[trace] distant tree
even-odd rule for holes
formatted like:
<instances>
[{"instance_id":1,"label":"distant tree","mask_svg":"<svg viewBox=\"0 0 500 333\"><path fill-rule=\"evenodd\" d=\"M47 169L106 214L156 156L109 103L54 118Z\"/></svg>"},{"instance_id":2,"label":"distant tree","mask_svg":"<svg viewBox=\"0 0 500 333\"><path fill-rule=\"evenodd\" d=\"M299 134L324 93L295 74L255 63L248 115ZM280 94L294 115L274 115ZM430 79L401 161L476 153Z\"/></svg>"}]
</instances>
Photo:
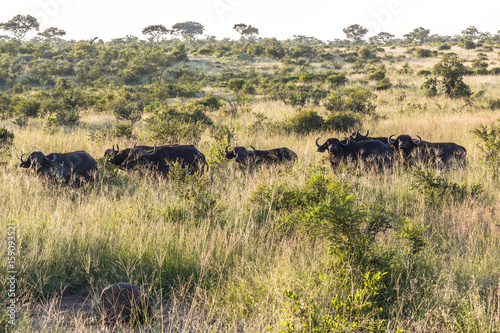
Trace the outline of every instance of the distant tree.
<instances>
[{"instance_id":1,"label":"distant tree","mask_svg":"<svg viewBox=\"0 0 500 333\"><path fill-rule=\"evenodd\" d=\"M469 27L462 31L461 32L462 36L463 34L463 38L469 40L474 41L478 39L478 35L479 33L478 29L474 26L469 26Z\"/></svg>"},{"instance_id":2,"label":"distant tree","mask_svg":"<svg viewBox=\"0 0 500 333\"><path fill-rule=\"evenodd\" d=\"M410 32L410 33L403 35L410 43L417 42L421 44L422 44L428 41L429 39L430 34L430 30L428 29L424 29L423 27L419 27Z\"/></svg>"},{"instance_id":3,"label":"distant tree","mask_svg":"<svg viewBox=\"0 0 500 333\"><path fill-rule=\"evenodd\" d=\"M182 36L184 40L189 40L193 39L196 35L200 35L203 34L204 28L204 27L201 23L190 21L186 21L188 22L184 22L173 24L172 29L173 33L178 34Z\"/></svg>"},{"instance_id":4,"label":"distant tree","mask_svg":"<svg viewBox=\"0 0 500 333\"><path fill-rule=\"evenodd\" d=\"M171 33L172 31L166 28L165 26L161 25L151 25L146 27L142 30L142 34L150 36L151 40L155 42L159 42L161 36Z\"/></svg>"},{"instance_id":5,"label":"distant tree","mask_svg":"<svg viewBox=\"0 0 500 333\"><path fill-rule=\"evenodd\" d=\"M246 38L247 38L251 40L255 38L259 33L259 30L252 26L241 23L239 24L234 24L233 29L240 33L241 37L242 40Z\"/></svg>"},{"instance_id":6,"label":"distant tree","mask_svg":"<svg viewBox=\"0 0 500 333\"><path fill-rule=\"evenodd\" d=\"M369 38L370 43L377 44L386 44L396 36L386 32L381 32L376 35Z\"/></svg>"},{"instance_id":7,"label":"distant tree","mask_svg":"<svg viewBox=\"0 0 500 333\"><path fill-rule=\"evenodd\" d=\"M369 30L365 28L358 24L354 24L354 25L347 26L349 27L343 29L343 31L348 39L352 40L355 44L361 44L363 41L364 37L368 31Z\"/></svg>"},{"instance_id":8,"label":"distant tree","mask_svg":"<svg viewBox=\"0 0 500 333\"><path fill-rule=\"evenodd\" d=\"M57 36L58 37L66 35L66 31L63 30L55 27L51 27L46 29L42 32L39 32L38 35L44 38L46 42L50 42L54 40Z\"/></svg>"},{"instance_id":9,"label":"distant tree","mask_svg":"<svg viewBox=\"0 0 500 333\"><path fill-rule=\"evenodd\" d=\"M38 31L39 29L39 24L38 20L34 17L30 15L17 15L7 22L0 23L0 29L12 32L15 37L19 40L22 40L25 36L27 32L34 29Z\"/></svg>"}]
</instances>

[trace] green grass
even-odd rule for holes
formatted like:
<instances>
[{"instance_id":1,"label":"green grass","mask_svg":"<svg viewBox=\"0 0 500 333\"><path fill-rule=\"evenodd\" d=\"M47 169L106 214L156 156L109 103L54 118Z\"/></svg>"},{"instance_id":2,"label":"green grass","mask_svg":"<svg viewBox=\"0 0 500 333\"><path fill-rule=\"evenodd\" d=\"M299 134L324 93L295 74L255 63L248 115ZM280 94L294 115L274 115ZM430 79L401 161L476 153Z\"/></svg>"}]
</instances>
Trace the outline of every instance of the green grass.
<instances>
[{"instance_id":1,"label":"green grass","mask_svg":"<svg viewBox=\"0 0 500 333\"><path fill-rule=\"evenodd\" d=\"M390 66L386 74L396 86L399 79L407 86L377 93L377 117L364 119L364 129L370 129L370 135L419 134L424 140L457 142L468 150L469 167L434 171L448 181L470 186L480 181L484 190L482 197L463 200L447 200L438 207L429 205L422 194L411 189L412 174L401 165L381 173L352 167L332 171L324 155L316 152L314 142L317 137L343 137L346 133L320 132L301 135L247 128L257 118L251 113L238 114L234 119L217 112L210 115L214 121L236 127L236 144L263 149L286 146L299 154L297 164L277 167L262 167L255 171L239 170L232 161L213 164L206 175L177 180L101 168L101 182L94 187L74 188L54 185L37 178L33 171L18 168L19 155L39 149L43 152L85 150L97 159L116 142L122 147L148 142L150 134L141 122L135 127L136 138L129 141L107 138L91 139L89 127L100 129L109 126L110 114L85 113L81 127L64 129L51 133L33 121L25 129L3 122L15 135L13 147L1 151L0 202L4 224L15 223L17 229L18 301L25 306L19 309L16 330L22 332L104 331L95 312L82 309L75 314L58 308L63 295L83 294L96 302L102 288L115 282L130 282L143 287L158 298L152 323L141 327L138 331L283 331L285 320L294 320L287 311L286 290L293 290L305 302L313 300L320 316L328 314L333 297L348 299L363 287L364 267L359 267L328 252L328 243L321 237L315 238L300 228L285 232L278 227L288 212L272 210L273 197L259 206L250 200L259 187L284 185L299 188L305 186L314 166L324 166L323 176L351 186L360 201L369 205L379 204L416 224L429 227L423 233L426 245L421 252L412 254L409 240L398 236L399 230L391 229L377 236L371 252L378 261L369 268L387 272L377 303L383 308L380 318L391 332L400 329L409 332L498 332L500 324L500 232L498 206L500 190L489 169L484 167L481 152L470 130L482 124L488 125L500 117L500 112L483 108L483 100L464 101L425 97L419 87L423 79L412 75L399 75ZM251 104L252 112L264 113L271 121L278 121L295 114L296 110L279 102L257 100ZM484 96L499 96L500 77L466 77L473 91L484 90ZM206 131L196 145L206 154L215 141ZM431 67L439 58L412 60L412 69ZM207 71L211 66L200 56L192 65ZM0 269L6 271L6 252L1 250ZM2 273L2 299L6 298L5 277Z\"/></svg>"}]
</instances>

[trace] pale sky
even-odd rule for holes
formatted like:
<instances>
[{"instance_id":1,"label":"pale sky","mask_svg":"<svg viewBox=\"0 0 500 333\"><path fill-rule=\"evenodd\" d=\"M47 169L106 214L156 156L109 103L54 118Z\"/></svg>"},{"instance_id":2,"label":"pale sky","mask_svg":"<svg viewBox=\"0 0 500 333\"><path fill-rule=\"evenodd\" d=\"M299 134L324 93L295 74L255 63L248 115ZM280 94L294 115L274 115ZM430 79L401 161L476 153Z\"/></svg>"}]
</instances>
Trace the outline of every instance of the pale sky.
<instances>
[{"instance_id":1,"label":"pale sky","mask_svg":"<svg viewBox=\"0 0 500 333\"><path fill-rule=\"evenodd\" d=\"M148 38L140 33L144 27L155 24L161 24L168 28L178 22L195 21L205 25L204 35L213 35L220 39L226 37L237 39L240 35L231 28L237 23L249 24L259 29L260 37L276 37L282 40L298 35L314 36L325 41L340 38L345 38L342 29L352 24L359 24L369 29L368 37L384 31L399 37L421 26L430 30L431 34L448 35L458 34L470 25L476 26L481 32L496 33L500 28L500 0L328 0L289 1L281 0L144 0L138 1L90 0L0 0L0 22L6 22L18 14L29 14L37 17L41 25L40 31L50 27L56 27L64 30L68 33L63 39L88 39L99 37L105 41L130 35L144 39ZM36 33L30 33L27 38L33 37ZM0 30L0 35L9 33Z\"/></svg>"}]
</instances>

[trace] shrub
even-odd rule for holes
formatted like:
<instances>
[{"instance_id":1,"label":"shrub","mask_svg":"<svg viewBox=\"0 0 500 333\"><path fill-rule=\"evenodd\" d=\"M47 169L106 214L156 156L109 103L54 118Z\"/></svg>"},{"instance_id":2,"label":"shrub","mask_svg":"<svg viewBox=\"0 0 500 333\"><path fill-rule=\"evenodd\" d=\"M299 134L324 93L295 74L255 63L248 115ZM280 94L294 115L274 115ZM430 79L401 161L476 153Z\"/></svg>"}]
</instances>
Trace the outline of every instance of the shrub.
<instances>
[{"instance_id":1,"label":"shrub","mask_svg":"<svg viewBox=\"0 0 500 333\"><path fill-rule=\"evenodd\" d=\"M500 126L493 123L490 127L482 125L474 129L470 132L479 140L479 147L483 154L485 165L490 168L495 176L498 176L500 164Z\"/></svg>"},{"instance_id":2,"label":"shrub","mask_svg":"<svg viewBox=\"0 0 500 333\"><path fill-rule=\"evenodd\" d=\"M339 295L334 296L330 303L330 308L324 309L327 313L321 316L319 310L312 299L305 303L292 291L286 291L285 295L292 302L287 304L288 318L283 322L284 328L283 332L315 332L319 333L338 332L385 332L387 323L379 318L383 311L378 305L376 299L379 294L379 290L385 288L381 280L386 273L379 272L372 275L369 273L364 274L364 287L351 292L346 298Z\"/></svg>"},{"instance_id":3,"label":"shrub","mask_svg":"<svg viewBox=\"0 0 500 333\"><path fill-rule=\"evenodd\" d=\"M357 87L340 89L331 93L326 99L324 105L327 110L335 112L344 111L350 111L363 114L370 114L377 108L371 102L375 95L365 88L358 86Z\"/></svg>"},{"instance_id":4,"label":"shrub","mask_svg":"<svg viewBox=\"0 0 500 333\"><path fill-rule=\"evenodd\" d=\"M11 146L14 139L14 133L10 131L3 127L0 127L0 147Z\"/></svg>"},{"instance_id":5,"label":"shrub","mask_svg":"<svg viewBox=\"0 0 500 333\"><path fill-rule=\"evenodd\" d=\"M441 81L443 85L445 90L445 94L449 97L454 98L469 98L472 94L469 86L463 82L463 77L468 71L460 60L456 54L449 54L444 57L442 61L436 64L433 68L434 72L441 76Z\"/></svg>"},{"instance_id":6,"label":"shrub","mask_svg":"<svg viewBox=\"0 0 500 333\"><path fill-rule=\"evenodd\" d=\"M389 89L392 85L392 84L389 79L390 78L385 78L377 82L375 86L375 90L385 90Z\"/></svg>"},{"instance_id":7,"label":"shrub","mask_svg":"<svg viewBox=\"0 0 500 333\"><path fill-rule=\"evenodd\" d=\"M432 205L438 207L452 199L460 202L470 198L476 198L483 193L483 186L480 184L474 184L469 188L465 181L461 184L447 181L445 178L437 176L435 172L416 170L412 174L413 179L412 181L411 188L423 194L424 194L426 201Z\"/></svg>"},{"instance_id":8,"label":"shrub","mask_svg":"<svg viewBox=\"0 0 500 333\"><path fill-rule=\"evenodd\" d=\"M324 121L322 117L315 111L311 109L303 110L296 114L296 115L286 119L285 124L286 129L293 132L298 133L307 133L315 130L319 130L322 128Z\"/></svg>"},{"instance_id":9,"label":"shrub","mask_svg":"<svg viewBox=\"0 0 500 333\"><path fill-rule=\"evenodd\" d=\"M500 98L488 98L487 101L487 107L492 110L495 110L500 109Z\"/></svg>"},{"instance_id":10,"label":"shrub","mask_svg":"<svg viewBox=\"0 0 500 333\"><path fill-rule=\"evenodd\" d=\"M429 70L420 70L415 74L418 76L428 76L432 74L433 73Z\"/></svg>"},{"instance_id":11,"label":"shrub","mask_svg":"<svg viewBox=\"0 0 500 333\"><path fill-rule=\"evenodd\" d=\"M340 113L336 113L328 115L324 122L323 127L326 130L332 130L344 132L349 132L357 128L361 128L362 124L361 120L359 116L353 113L349 112L344 112Z\"/></svg>"},{"instance_id":12,"label":"shrub","mask_svg":"<svg viewBox=\"0 0 500 333\"><path fill-rule=\"evenodd\" d=\"M125 105L120 105L115 108L113 112L117 120L124 120L129 121L132 125L141 120L143 112L144 106L142 102L138 102L134 103L130 103Z\"/></svg>"},{"instance_id":13,"label":"shrub","mask_svg":"<svg viewBox=\"0 0 500 333\"><path fill-rule=\"evenodd\" d=\"M386 78L386 74L385 70L381 69L379 69L374 72L370 74L369 74L367 78L370 80L379 81L385 78Z\"/></svg>"},{"instance_id":14,"label":"shrub","mask_svg":"<svg viewBox=\"0 0 500 333\"><path fill-rule=\"evenodd\" d=\"M33 99L30 98L26 99L20 99L14 102L13 109L15 113L19 116L28 117L36 117L38 114L40 110L40 105L41 105L40 101Z\"/></svg>"},{"instance_id":15,"label":"shrub","mask_svg":"<svg viewBox=\"0 0 500 333\"><path fill-rule=\"evenodd\" d=\"M113 136L120 137L124 137L128 139L132 138L133 134L133 125L131 122L127 121L116 121L112 132Z\"/></svg>"},{"instance_id":16,"label":"shrub","mask_svg":"<svg viewBox=\"0 0 500 333\"><path fill-rule=\"evenodd\" d=\"M61 109L57 111L55 115L56 121L58 125L63 125L72 126L77 125L80 119L80 114L78 110L74 109Z\"/></svg>"},{"instance_id":17,"label":"shrub","mask_svg":"<svg viewBox=\"0 0 500 333\"><path fill-rule=\"evenodd\" d=\"M468 39L464 39L459 43L459 47L460 46L465 49L474 49L476 48L476 44L472 41Z\"/></svg>"},{"instance_id":18,"label":"shrub","mask_svg":"<svg viewBox=\"0 0 500 333\"><path fill-rule=\"evenodd\" d=\"M425 91L424 92L425 95L430 97L435 96L438 94L438 88L437 88L439 83L437 79L433 77L434 78L429 78L422 84L421 89Z\"/></svg>"},{"instance_id":19,"label":"shrub","mask_svg":"<svg viewBox=\"0 0 500 333\"><path fill-rule=\"evenodd\" d=\"M447 44L443 44L439 46L438 49L439 50L450 50L451 48L451 46Z\"/></svg>"},{"instance_id":20,"label":"shrub","mask_svg":"<svg viewBox=\"0 0 500 333\"><path fill-rule=\"evenodd\" d=\"M426 58L430 57L435 56L438 54L436 53L438 52L427 49L421 48L417 48L415 52L415 56L418 58Z\"/></svg>"},{"instance_id":21,"label":"shrub","mask_svg":"<svg viewBox=\"0 0 500 333\"><path fill-rule=\"evenodd\" d=\"M330 75L325 79L325 83L327 83L333 86L338 86L345 85L347 82L348 81L346 75L343 73L339 74L334 74Z\"/></svg>"}]
</instances>

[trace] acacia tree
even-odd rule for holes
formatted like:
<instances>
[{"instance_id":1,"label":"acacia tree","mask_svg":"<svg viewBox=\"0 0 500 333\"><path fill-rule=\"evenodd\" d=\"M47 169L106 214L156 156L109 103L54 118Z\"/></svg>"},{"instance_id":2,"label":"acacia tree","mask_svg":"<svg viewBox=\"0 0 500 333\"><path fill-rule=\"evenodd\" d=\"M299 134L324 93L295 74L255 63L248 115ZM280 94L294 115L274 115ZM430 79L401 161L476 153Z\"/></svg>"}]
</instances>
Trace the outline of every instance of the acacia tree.
<instances>
[{"instance_id":1,"label":"acacia tree","mask_svg":"<svg viewBox=\"0 0 500 333\"><path fill-rule=\"evenodd\" d=\"M469 86L463 82L463 77L467 72L467 68L463 64L456 54L448 54L444 56L442 61L436 64L433 68L434 72L442 77L442 83L445 89L445 93L448 97L455 98L459 98L463 97L468 98L472 95L472 93Z\"/></svg>"},{"instance_id":2,"label":"acacia tree","mask_svg":"<svg viewBox=\"0 0 500 333\"><path fill-rule=\"evenodd\" d=\"M343 31L348 39L352 40L355 44L362 44L363 42L364 37L368 31L368 29L367 29L362 26L358 24L353 24L343 29Z\"/></svg>"},{"instance_id":3,"label":"acacia tree","mask_svg":"<svg viewBox=\"0 0 500 333\"><path fill-rule=\"evenodd\" d=\"M409 42L417 42L421 44L422 44L428 41L429 39L430 34L430 30L422 27L419 27L410 32L410 33L403 35Z\"/></svg>"},{"instance_id":4,"label":"acacia tree","mask_svg":"<svg viewBox=\"0 0 500 333\"><path fill-rule=\"evenodd\" d=\"M146 27L142 30L142 34L150 36L151 40L155 42L159 42L161 36L165 35L166 34L172 33L173 32L165 27L166 26L160 25L151 25L147 27Z\"/></svg>"},{"instance_id":5,"label":"acacia tree","mask_svg":"<svg viewBox=\"0 0 500 333\"><path fill-rule=\"evenodd\" d=\"M240 33L242 41L244 38L253 39L260 33L258 29L250 25L242 24L244 23L234 24L233 29L235 30L239 33Z\"/></svg>"},{"instance_id":6,"label":"acacia tree","mask_svg":"<svg viewBox=\"0 0 500 333\"><path fill-rule=\"evenodd\" d=\"M204 30L204 26L200 23L191 21L185 21L187 22L182 22L174 24L172 28L173 33L178 34L182 36L184 40L189 40L193 39L196 35L200 35L202 34Z\"/></svg>"},{"instance_id":7,"label":"acacia tree","mask_svg":"<svg viewBox=\"0 0 500 333\"><path fill-rule=\"evenodd\" d=\"M479 33L478 29L474 26L470 26L460 32L462 34L464 39L474 41L478 39L478 35Z\"/></svg>"},{"instance_id":8,"label":"acacia tree","mask_svg":"<svg viewBox=\"0 0 500 333\"><path fill-rule=\"evenodd\" d=\"M57 36L58 37L66 35L66 31L55 27L51 27L46 29L42 32L39 32L38 35L44 38L46 42L50 42L54 40Z\"/></svg>"},{"instance_id":9,"label":"acacia tree","mask_svg":"<svg viewBox=\"0 0 500 333\"><path fill-rule=\"evenodd\" d=\"M38 31L39 29L39 24L38 20L34 17L30 15L16 15L10 20L6 22L0 24L0 29L12 32L12 33L16 39L21 40L24 38L27 32L34 29Z\"/></svg>"},{"instance_id":10,"label":"acacia tree","mask_svg":"<svg viewBox=\"0 0 500 333\"><path fill-rule=\"evenodd\" d=\"M376 35L369 38L370 43L377 44L386 44L396 36L386 32L381 32Z\"/></svg>"}]
</instances>

